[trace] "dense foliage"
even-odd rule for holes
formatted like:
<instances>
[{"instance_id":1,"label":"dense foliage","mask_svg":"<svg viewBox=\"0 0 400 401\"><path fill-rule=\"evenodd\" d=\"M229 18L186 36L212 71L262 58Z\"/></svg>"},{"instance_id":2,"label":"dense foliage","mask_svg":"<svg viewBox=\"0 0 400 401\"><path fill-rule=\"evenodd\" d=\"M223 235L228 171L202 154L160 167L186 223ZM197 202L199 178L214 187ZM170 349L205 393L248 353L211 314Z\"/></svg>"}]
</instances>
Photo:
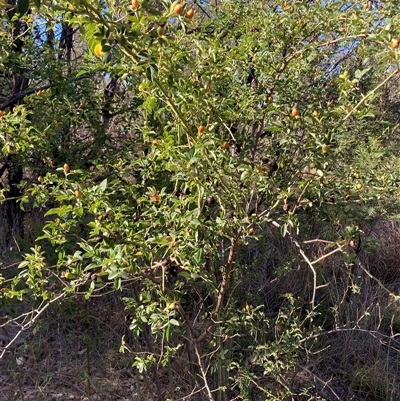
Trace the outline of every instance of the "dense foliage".
<instances>
[{"instance_id":1,"label":"dense foliage","mask_svg":"<svg viewBox=\"0 0 400 401\"><path fill-rule=\"evenodd\" d=\"M18 249L24 258L17 269L5 269L0 277L2 305L22 300L34 310L25 329L29 329L47 306L82 293L87 300L116 288L130 314L131 339L124 338L122 349L133 352L132 362L140 373L160 364L169 367L187 353L193 394L200 391L202 399L251 399L250 388L257 388L265 399L283 400L295 392L283 378L284 372L294 370L311 345L307 342L326 322L325 287L330 284L324 267L325 255L340 255L351 281L345 292L357 293L358 256L364 224L395 212L398 187L397 124L390 110L390 86L398 76L399 18L397 1L359 3L354 1L228 1L204 2L71 0L67 1L3 1L0 71L0 136L4 248ZM298 269L306 272L301 295L287 292L276 295L276 305L268 308L262 295L276 278ZM284 263L276 263L271 245L283 240L290 256ZM328 245L322 254L315 254L308 244L318 240ZM254 292L255 283L266 274L269 278Z\"/></svg>"}]
</instances>

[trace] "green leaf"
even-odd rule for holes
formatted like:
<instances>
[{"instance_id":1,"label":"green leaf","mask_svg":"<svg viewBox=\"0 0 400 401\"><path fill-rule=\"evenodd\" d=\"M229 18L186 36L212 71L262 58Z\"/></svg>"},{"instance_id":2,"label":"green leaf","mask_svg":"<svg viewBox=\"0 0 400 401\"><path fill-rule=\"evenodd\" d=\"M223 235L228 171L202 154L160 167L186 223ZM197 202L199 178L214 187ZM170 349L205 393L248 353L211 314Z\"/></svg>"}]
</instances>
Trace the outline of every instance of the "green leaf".
<instances>
[{"instance_id":1,"label":"green leaf","mask_svg":"<svg viewBox=\"0 0 400 401\"><path fill-rule=\"evenodd\" d=\"M361 115L360 116L361 119L366 118L374 118L375 116L376 115L372 112L370 111L366 113Z\"/></svg>"},{"instance_id":2,"label":"green leaf","mask_svg":"<svg viewBox=\"0 0 400 401\"><path fill-rule=\"evenodd\" d=\"M153 81L154 77L154 73L156 72L156 69L154 65L149 65L151 66L147 67L145 72L146 76L146 77L149 81Z\"/></svg>"},{"instance_id":3,"label":"green leaf","mask_svg":"<svg viewBox=\"0 0 400 401\"><path fill-rule=\"evenodd\" d=\"M165 333L166 339L168 342L171 338L171 326L167 326Z\"/></svg>"},{"instance_id":4,"label":"green leaf","mask_svg":"<svg viewBox=\"0 0 400 401\"><path fill-rule=\"evenodd\" d=\"M175 319L170 319L169 323L172 325L177 326L179 326L179 322Z\"/></svg>"},{"instance_id":5,"label":"green leaf","mask_svg":"<svg viewBox=\"0 0 400 401\"><path fill-rule=\"evenodd\" d=\"M76 75L77 78L81 76L86 74L88 71L84 69L83 69L79 71Z\"/></svg>"},{"instance_id":6,"label":"green leaf","mask_svg":"<svg viewBox=\"0 0 400 401\"><path fill-rule=\"evenodd\" d=\"M40 9L41 5L41 0L34 0L34 3L37 9Z\"/></svg>"},{"instance_id":7,"label":"green leaf","mask_svg":"<svg viewBox=\"0 0 400 401\"><path fill-rule=\"evenodd\" d=\"M47 213L46 211L45 216L53 215L57 215L60 217L64 216L66 214L70 211L71 208L69 207L59 207L61 208L56 208L50 209Z\"/></svg>"},{"instance_id":8,"label":"green leaf","mask_svg":"<svg viewBox=\"0 0 400 401\"><path fill-rule=\"evenodd\" d=\"M356 70L354 74L355 78L358 79L362 78L366 73L370 71L371 67L370 67L368 68L367 68L363 70Z\"/></svg>"},{"instance_id":9,"label":"green leaf","mask_svg":"<svg viewBox=\"0 0 400 401\"><path fill-rule=\"evenodd\" d=\"M99 185L98 187L99 191L104 192L107 187L107 179L104 179Z\"/></svg>"},{"instance_id":10,"label":"green leaf","mask_svg":"<svg viewBox=\"0 0 400 401\"><path fill-rule=\"evenodd\" d=\"M29 0L18 0L16 7L16 11L21 15L25 14L28 11L29 7Z\"/></svg>"},{"instance_id":11,"label":"green leaf","mask_svg":"<svg viewBox=\"0 0 400 401\"><path fill-rule=\"evenodd\" d=\"M241 174L240 180L242 181L246 180L249 175L249 171L248 170L244 170Z\"/></svg>"},{"instance_id":12,"label":"green leaf","mask_svg":"<svg viewBox=\"0 0 400 401\"><path fill-rule=\"evenodd\" d=\"M118 270L114 270L110 272L108 278L110 280L111 280L118 277L119 275L119 274Z\"/></svg>"}]
</instances>

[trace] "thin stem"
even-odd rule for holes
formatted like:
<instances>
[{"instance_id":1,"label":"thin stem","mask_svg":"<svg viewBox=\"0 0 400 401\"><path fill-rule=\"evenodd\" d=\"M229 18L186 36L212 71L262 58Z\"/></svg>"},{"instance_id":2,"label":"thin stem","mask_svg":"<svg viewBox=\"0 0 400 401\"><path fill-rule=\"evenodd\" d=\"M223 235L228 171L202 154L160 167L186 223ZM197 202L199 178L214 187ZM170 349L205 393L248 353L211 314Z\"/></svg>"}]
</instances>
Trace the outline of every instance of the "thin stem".
<instances>
[{"instance_id":1,"label":"thin stem","mask_svg":"<svg viewBox=\"0 0 400 401\"><path fill-rule=\"evenodd\" d=\"M343 247L344 246L339 246L339 247L328 253L313 261L312 264L313 265L317 263L330 256L339 251L342 251Z\"/></svg>"},{"instance_id":2,"label":"thin stem","mask_svg":"<svg viewBox=\"0 0 400 401\"><path fill-rule=\"evenodd\" d=\"M175 104L161 83L157 78L153 78L153 80L161 91L167 100L166 104L167 103L183 123L187 131L188 143L189 141L188 132L190 132L190 126L180 110Z\"/></svg>"},{"instance_id":3,"label":"thin stem","mask_svg":"<svg viewBox=\"0 0 400 401\"><path fill-rule=\"evenodd\" d=\"M397 74L399 73L399 69L394 69L394 70L388 77L372 90L365 96L364 95L360 101L359 101L355 107L351 109L345 117L344 116L343 122L347 120L350 116L356 112L358 107L362 104L370 97L380 88L384 85Z\"/></svg>"},{"instance_id":4,"label":"thin stem","mask_svg":"<svg viewBox=\"0 0 400 401\"><path fill-rule=\"evenodd\" d=\"M315 301L317 285L317 276L316 271L312 263L306 255L299 243L289 232L288 235L292 242L299 250L299 252L312 271L313 277L313 288L312 295L310 303L311 307L311 311L314 311L315 307ZM275 227L280 228L282 228L280 224L274 221L272 223Z\"/></svg>"},{"instance_id":5,"label":"thin stem","mask_svg":"<svg viewBox=\"0 0 400 401\"><path fill-rule=\"evenodd\" d=\"M200 355L198 348L198 344L195 342L193 342L193 344L197 358L204 384L207 396L209 401L214 401L211 391L208 385L206 374L206 371L204 367L203 362Z\"/></svg>"},{"instance_id":6,"label":"thin stem","mask_svg":"<svg viewBox=\"0 0 400 401\"><path fill-rule=\"evenodd\" d=\"M63 292L52 300L47 303L42 309L36 310L30 313L31 314L36 313L36 316L32 317L27 323L22 325L20 330L6 346L5 346L0 354L0 361L2 358L11 347L18 339L22 334L22 333L30 328L49 306L60 299L66 295L66 292Z\"/></svg>"},{"instance_id":7,"label":"thin stem","mask_svg":"<svg viewBox=\"0 0 400 401\"><path fill-rule=\"evenodd\" d=\"M136 381L137 397L137 401L142 401L141 385L140 380L140 374L138 369L136 369L135 372ZM135 342L135 349L139 349L140 347L138 339L136 337Z\"/></svg>"}]
</instances>

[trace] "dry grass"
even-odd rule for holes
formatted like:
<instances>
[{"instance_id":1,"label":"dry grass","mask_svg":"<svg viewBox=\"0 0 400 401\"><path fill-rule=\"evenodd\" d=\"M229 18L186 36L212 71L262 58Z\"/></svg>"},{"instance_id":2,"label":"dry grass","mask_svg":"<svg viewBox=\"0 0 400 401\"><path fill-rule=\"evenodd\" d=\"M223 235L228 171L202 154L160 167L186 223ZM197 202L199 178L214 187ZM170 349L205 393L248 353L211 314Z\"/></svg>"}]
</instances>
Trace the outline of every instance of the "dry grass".
<instances>
[{"instance_id":1,"label":"dry grass","mask_svg":"<svg viewBox=\"0 0 400 401\"><path fill-rule=\"evenodd\" d=\"M94 298L87 301L80 297L73 297L52 308L42 319L35 329L35 333L31 332L0 361L0 379L2 387L0 401L17 400L45 400L62 399L119 401L137 400L139 391L143 400L153 400L157 390L155 383L159 384L164 394L169 393L169 386L167 369L158 363L156 371L150 370L139 375L132 365L136 355L141 355L148 352L148 348L143 339L134 341L129 330L129 321L122 298L123 293L115 292L100 298ZM190 393L192 384L190 377L187 356L182 352L175 355L172 371L176 396L183 396ZM154 353L161 359L160 347L153 342ZM121 340L124 335L126 349L124 353L120 352Z\"/></svg>"},{"instance_id":2,"label":"dry grass","mask_svg":"<svg viewBox=\"0 0 400 401\"><path fill-rule=\"evenodd\" d=\"M362 256L363 261L368 267L372 274L390 288L395 290L400 288L400 222L394 221L383 221L376 224L371 230L371 238L372 246L366 246Z\"/></svg>"},{"instance_id":3,"label":"dry grass","mask_svg":"<svg viewBox=\"0 0 400 401\"><path fill-rule=\"evenodd\" d=\"M317 292L317 314L313 319L313 324L321 327L321 334L306 341L306 352L300 360L297 372L287 373L287 382L298 395L296 400L316 399L350 401L361 401L396 400L400 398L400 304L392 295L397 294L400 281L400 246L400 224L395 222L380 222L367 232L362 241L359 257L363 267L376 277L372 279L362 268L349 265L339 252L326 259L317 267L318 285L322 287ZM296 250L288 239L277 239L273 236L259 243L247 247L247 262L251 273L242 279L247 290L254 295L257 300L261 298L271 316L278 312L282 304L282 294L293 293L298 301L299 317L304 316L304 310L308 310L311 290L311 276L309 267L302 262L292 263ZM314 259L320 257L328 252L322 245L313 245L305 248L308 255ZM308 388L307 395L300 396L301 392Z\"/></svg>"},{"instance_id":4,"label":"dry grass","mask_svg":"<svg viewBox=\"0 0 400 401\"><path fill-rule=\"evenodd\" d=\"M102 396L103 400L116 400L118 392L125 393L125 387L134 377L128 358L118 353L123 326L119 322L124 322L124 312L121 303L111 299L103 299L99 302L90 300L87 304L76 299L71 299L46 313L36 330L36 334L32 333L6 356L4 360L0 361L0 368L3 380L2 384L4 400L15 399L13 395L19 387L28 395L25 399L35 399L39 390L41 399L51 399L58 394L60 399L67 399L73 395L78 400L88 395L88 361L90 374L90 384L92 392ZM20 366L15 362L20 359Z\"/></svg>"},{"instance_id":5,"label":"dry grass","mask_svg":"<svg viewBox=\"0 0 400 401\"><path fill-rule=\"evenodd\" d=\"M313 319L313 325L321 328L320 332L311 334L303 343L304 349L298 355L296 368L285 372L280 379L281 389L290 388L293 400L358 401L387 401L400 399L400 306L386 290L360 269L349 269L338 252L333 256L324 260L318 268L317 313ZM155 376L160 384L164 398L168 398L170 384L167 368L157 364L157 369L138 376L132 365L135 353L120 353L121 338L124 334L129 348L139 353L148 350L144 341L135 342L130 335L121 294L114 293L104 297L87 301L74 297L50 310L33 333L9 353L0 363L1 401L20 400L22 392L26 400L76 399L107 400L138 400L138 390L142 395L142 400L150 400L155 392ZM297 318L310 324L308 315L311 286L310 268L296 258L298 252L288 239L278 239L274 232L266 233L264 240L250 242L241 253L238 291L246 295L239 302L265 305L265 314L272 318L278 314L283 304L282 294L292 293L296 301ZM359 255L365 267L393 292L400 281L398 264L400 249L398 245L400 224L391 222L381 222L375 226L370 235L373 242L366 239ZM171 372L176 398L190 394L193 384L186 347L182 348L172 360ZM319 245L306 247L307 254L320 256L327 251ZM266 399L261 391L251 385L250 392L254 400ZM271 380L260 372L260 383L268 386ZM201 401L202 395L193 396L189 399Z\"/></svg>"}]
</instances>

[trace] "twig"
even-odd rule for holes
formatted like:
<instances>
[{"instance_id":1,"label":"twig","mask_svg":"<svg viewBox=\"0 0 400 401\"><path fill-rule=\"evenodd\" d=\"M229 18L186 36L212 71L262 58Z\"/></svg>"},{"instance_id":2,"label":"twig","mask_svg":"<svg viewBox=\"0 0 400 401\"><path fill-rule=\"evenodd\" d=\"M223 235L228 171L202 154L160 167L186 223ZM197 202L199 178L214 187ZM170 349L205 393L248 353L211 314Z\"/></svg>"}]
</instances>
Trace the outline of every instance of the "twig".
<instances>
[{"instance_id":1,"label":"twig","mask_svg":"<svg viewBox=\"0 0 400 401\"><path fill-rule=\"evenodd\" d=\"M396 341L400 345L400 341L396 338L400 336L400 333L396 334L390 336L375 330L370 330L354 327L350 328L337 328L327 331L325 331L311 335L300 340L299 343L303 343L312 339L316 339L322 336L327 335L343 332L359 332L368 334L376 338L377 336L384 338L389 341ZM400 352L400 349L395 349L399 352Z\"/></svg>"},{"instance_id":2,"label":"twig","mask_svg":"<svg viewBox=\"0 0 400 401\"><path fill-rule=\"evenodd\" d=\"M366 273L368 277L376 282L379 286L380 287L392 297L394 298L394 300L398 301L400 300L400 296L395 294L387 288L385 286L380 280L369 272L367 268L366 269L358 258L358 264L361 269Z\"/></svg>"},{"instance_id":3,"label":"twig","mask_svg":"<svg viewBox=\"0 0 400 401\"><path fill-rule=\"evenodd\" d=\"M4 102L5 103L0 104L0 110L3 110L12 105L17 101L25 97L26 96L36 93L41 90L45 90L53 88L56 85L52 84L47 84L42 86L30 89L28 89L25 91L18 93L14 95ZM69 81L76 82L85 79L89 78L89 74L85 74L81 76Z\"/></svg>"},{"instance_id":4,"label":"twig","mask_svg":"<svg viewBox=\"0 0 400 401\"><path fill-rule=\"evenodd\" d=\"M310 302L311 306L311 311L314 311L315 307L316 288L317 286L317 276L316 272L312 263L306 255L299 243L289 232L288 235L289 237L293 243L299 250L299 252L312 271L313 277L313 290L312 297ZM276 227L281 229L281 225L275 221L271 223Z\"/></svg>"},{"instance_id":5,"label":"twig","mask_svg":"<svg viewBox=\"0 0 400 401\"><path fill-rule=\"evenodd\" d=\"M328 388L332 394L336 397L336 399L340 401L341 399L337 394L328 384L329 383L321 379L313 373L307 368L303 366L298 364L299 367L311 375L312 375L315 380L323 384L323 386Z\"/></svg>"},{"instance_id":6,"label":"twig","mask_svg":"<svg viewBox=\"0 0 400 401\"><path fill-rule=\"evenodd\" d=\"M293 215L296 211L300 205L301 200L306 191L309 186L313 181L311 178L306 184L303 189L303 190L297 200L297 204L295 205L293 209L290 213Z\"/></svg>"},{"instance_id":7,"label":"twig","mask_svg":"<svg viewBox=\"0 0 400 401\"><path fill-rule=\"evenodd\" d=\"M351 109L345 117L344 116L343 122L347 120L350 116L356 112L358 107L362 104L373 94L380 88L393 78L395 75L399 73L399 69L397 68L384 80L372 90L362 97L362 99L358 102L356 106Z\"/></svg>"},{"instance_id":8,"label":"twig","mask_svg":"<svg viewBox=\"0 0 400 401\"><path fill-rule=\"evenodd\" d=\"M305 244L311 243L318 242L329 244L333 244L335 242L326 240L318 239L313 239L311 240L307 240L302 242Z\"/></svg>"},{"instance_id":9,"label":"twig","mask_svg":"<svg viewBox=\"0 0 400 401\"><path fill-rule=\"evenodd\" d=\"M190 399L192 399L192 395L193 396L196 394L200 394L198 393L203 392L204 388L204 387L197 390L193 390L190 394L174 400L178 401L182 401Z\"/></svg>"},{"instance_id":10,"label":"twig","mask_svg":"<svg viewBox=\"0 0 400 401\"><path fill-rule=\"evenodd\" d=\"M340 246L332 251L311 262L312 264L313 265L317 263L330 256L339 251L342 251L343 247L343 245Z\"/></svg>"},{"instance_id":11,"label":"twig","mask_svg":"<svg viewBox=\"0 0 400 401\"><path fill-rule=\"evenodd\" d=\"M200 355L197 344L196 342L193 342L193 344L197 358L200 369L202 376L204 384L204 387L206 391L208 398L209 401L214 401L212 394L207 382L206 372L204 368L203 362Z\"/></svg>"},{"instance_id":12,"label":"twig","mask_svg":"<svg viewBox=\"0 0 400 401\"><path fill-rule=\"evenodd\" d=\"M227 262L224 270L221 284L218 296L217 303L215 310L216 313L219 312L223 305L224 298L228 285L232 263L233 263L238 245L239 237L241 233L240 231L237 236L231 239L231 246Z\"/></svg>"},{"instance_id":13,"label":"twig","mask_svg":"<svg viewBox=\"0 0 400 401\"><path fill-rule=\"evenodd\" d=\"M21 335L23 332L30 328L49 306L60 299L66 295L66 292L62 292L62 293L46 304L42 309L33 311L32 313L36 312L36 316L35 316L27 323L23 325L22 326L20 330L9 343L5 346L0 354L0 360L2 359L5 354L17 340Z\"/></svg>"}]
</instances>

